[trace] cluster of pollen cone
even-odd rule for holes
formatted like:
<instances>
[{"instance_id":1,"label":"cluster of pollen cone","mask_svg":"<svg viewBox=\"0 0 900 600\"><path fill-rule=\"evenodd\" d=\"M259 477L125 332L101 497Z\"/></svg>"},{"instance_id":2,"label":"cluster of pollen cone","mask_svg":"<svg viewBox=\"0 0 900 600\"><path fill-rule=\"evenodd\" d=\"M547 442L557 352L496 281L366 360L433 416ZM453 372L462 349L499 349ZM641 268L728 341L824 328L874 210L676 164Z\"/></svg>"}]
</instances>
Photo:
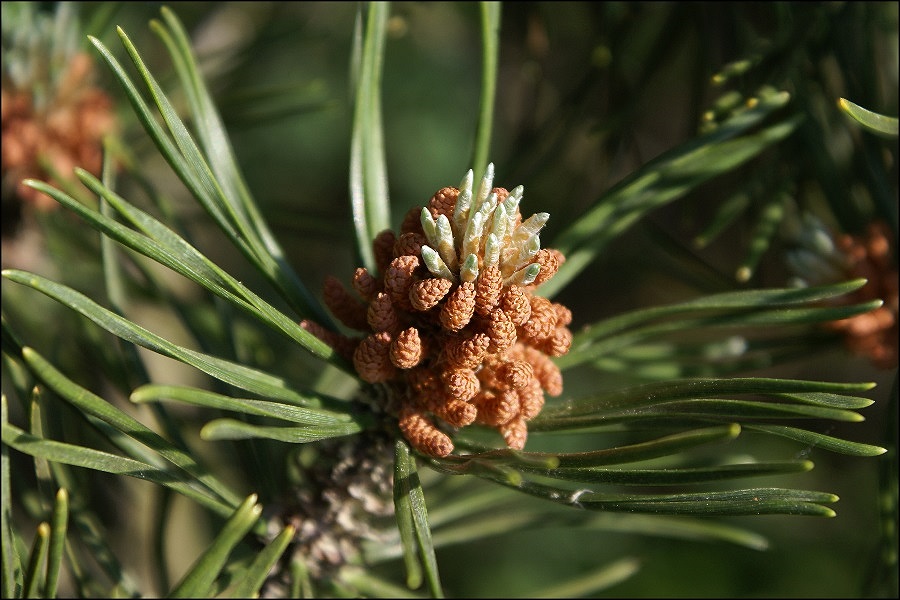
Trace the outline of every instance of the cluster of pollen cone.
<instances>
[{"instance_id":1,"label":"cluster of pollen cone","mask_svg":"<svg viewBox=\"0 0 900 600\"><path fill-rule=\"evenodd\" d=\"M106 93L91 84L93 65L88 55L81 53L69 57L66 68L49 98L39 105L32 89L16 87L4 77L0 104L2 120L2 168L4 197L8 192L15 195L16 201L31 204L42 210L54 208L57 204L46 195L23 184L25 178L53 179L51 171L42 164L42 160L49 164L53 171L63 176L69 176L75 166L81 166L92 173L99 173L102 165L102 137L113 130L114 118L111 99Z\"/></svg>"},{"instance_id":2,"label":"cluster of pollen cone","mask_svg":"<svg viewBox=\"0 0 900 600\"><path fill-rule=\"evenodd\" d=\"M865 233L857 236L843 234L836 239L836 246L845 258L845 268L848 276L867 278L867 283L853 294L850 300L858 303L881 298L885 304L872 311L829 323L829 328L844 333L847 346L852 352L867 357L877 368L888 369L896 367L898 362L898 272L894 264L890 229L883 221L871 222Z\"/></svg>"},{"instance_id":3,"label":"cluster of pollen cone","mask_svg":"<svg viewBox=\"0 0 900 600\"><path fill-rule=\"evenodd\" d=\"M546 394L557 397L562 391L562 375L550 358L567 354L572 340L570 311L562 305L533 294L536 288L553 276L564 259L559 251L540 248L539 232L550 215L540 212L523 221L519 209L523 187L510 190L492 187L494 165L489 165L478 188L474 189L471 169L458 188L446 187L435 193L426 206L409 211L398 234L386 229L372 242L378 273L356 268L351 291L331 276L325 281L324 300L335 316L348 327L365 333L362 337L347 337L305 320L302 325L351 361L362 380L387 386L390 400L386 409L397 417L400 430L413 447L425 454L442 458L454 450L448 431L478 423L497 429L510 449L523 449L527 438L527 422L541 412Z\"/></svg>"}]
</instances>

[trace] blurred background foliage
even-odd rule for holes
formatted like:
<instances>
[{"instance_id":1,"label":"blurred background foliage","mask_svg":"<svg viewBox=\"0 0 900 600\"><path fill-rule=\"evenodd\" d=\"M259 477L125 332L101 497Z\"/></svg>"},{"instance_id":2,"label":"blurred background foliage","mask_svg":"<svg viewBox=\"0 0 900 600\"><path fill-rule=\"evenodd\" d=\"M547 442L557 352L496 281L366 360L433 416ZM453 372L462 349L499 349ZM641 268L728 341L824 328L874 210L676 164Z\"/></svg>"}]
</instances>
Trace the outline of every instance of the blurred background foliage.
<instances>
[{"instance_id":1,"label":"blurred background foliage","mask_svg":"<svg viewBox=\"0 0 900 600\"><path fill-rule=\"evenodd\" d=\"M544 234L548 244L605 191L652 158L692 138L766 90L787 90L792 100L781 110L803 117L797 131L753 161L690 192L684 199L655 211L620 237L557 298L573 310L576 327L631 309L684 300L707 293L751 287L783 287L796 275L784 262L792 241L782 233L791 217L809 210L834 231L859 233L873 220L885 221L897 235L897 141L862 132L836 105L839 97L884 115L897 116L898 14L895 2L751 3L520 2L503 4L499 73L491 155L501 186L525 185L527 208L552 214ZM356 3L180 2L173 7L187 27L247 181L298 275L315 290L327 274L349 274L357 264L347 186L352 107L348 77ZM442 579L449 595L493 597L525 595L564 575L577 575L627 555L640 558L641 572L609 590L616 597L896 596L896 581L877 569L883 549L879 469L896 477L896 454L866 461L769 440L762 455L815 457L816 469L797 478L805 489L832 491L841 498L836 519L758 517L750 525L771 540L766 552L728 545L562 526L523 531L438 550ZM392 4L383 74L384 132L394 224L437 189L454 184L470 165L480 90L481 54L479 6L475 3L411 2ZM896 448L896 366L883 371L848 353L834 337L822 336L822 343L779 365L755 364L742 373L838 381L877 381L865 424L837 425L828 434ZM47 357L87 386L119 371L113 339L48 300L11 288L4 283L4 311L11 322L43 324L47 340L28 344L54 352ZM20 235L4 240L4 267L34 268L82 290L99 280L97 235L74 227L71 216L60 211L26 216ZM250 286L259 277L202 220L129 115L126 102L118 102L122 142L211 258ZM140 564L152 550L132 544L148 485L81 472L92 484L123 562L136 579L148 576ZM86 3L78 12L85 31L114 46L116 24L127 31L156 74L172 73L167 56L145 25L159 13L160 3ZM679 366L659 361L609 364L603 381L595 373L566 375L567 390L684 375ZM173 550L192 557L204 547L206 521L177 499ZM301 370L312 365L284 365L285 339L239 326L236 335L263 336L251 341L256 365ZM726 201L742 193L747 197L725 232L703 244L696 243ZM148 354L154 382L196 383L197 372ZM149 291L135 320L179 341ZM783 198L780 221L749 264L748 251L773 200ZM189 310L196 290L173 281L170 291ZM174 407L172 413L198 429L204 421L193 408ZM32 218L46 234L37 242L24 243ZM227 469L228 459L207 446L208 461ZM122 189L141 189L137 179L123 176ZM122 402L123 409L147 416L149 409ZM75 425L65 439L91 436ZM98 79L115 96L106 71Z\"/></svg>"}]
</instances>

